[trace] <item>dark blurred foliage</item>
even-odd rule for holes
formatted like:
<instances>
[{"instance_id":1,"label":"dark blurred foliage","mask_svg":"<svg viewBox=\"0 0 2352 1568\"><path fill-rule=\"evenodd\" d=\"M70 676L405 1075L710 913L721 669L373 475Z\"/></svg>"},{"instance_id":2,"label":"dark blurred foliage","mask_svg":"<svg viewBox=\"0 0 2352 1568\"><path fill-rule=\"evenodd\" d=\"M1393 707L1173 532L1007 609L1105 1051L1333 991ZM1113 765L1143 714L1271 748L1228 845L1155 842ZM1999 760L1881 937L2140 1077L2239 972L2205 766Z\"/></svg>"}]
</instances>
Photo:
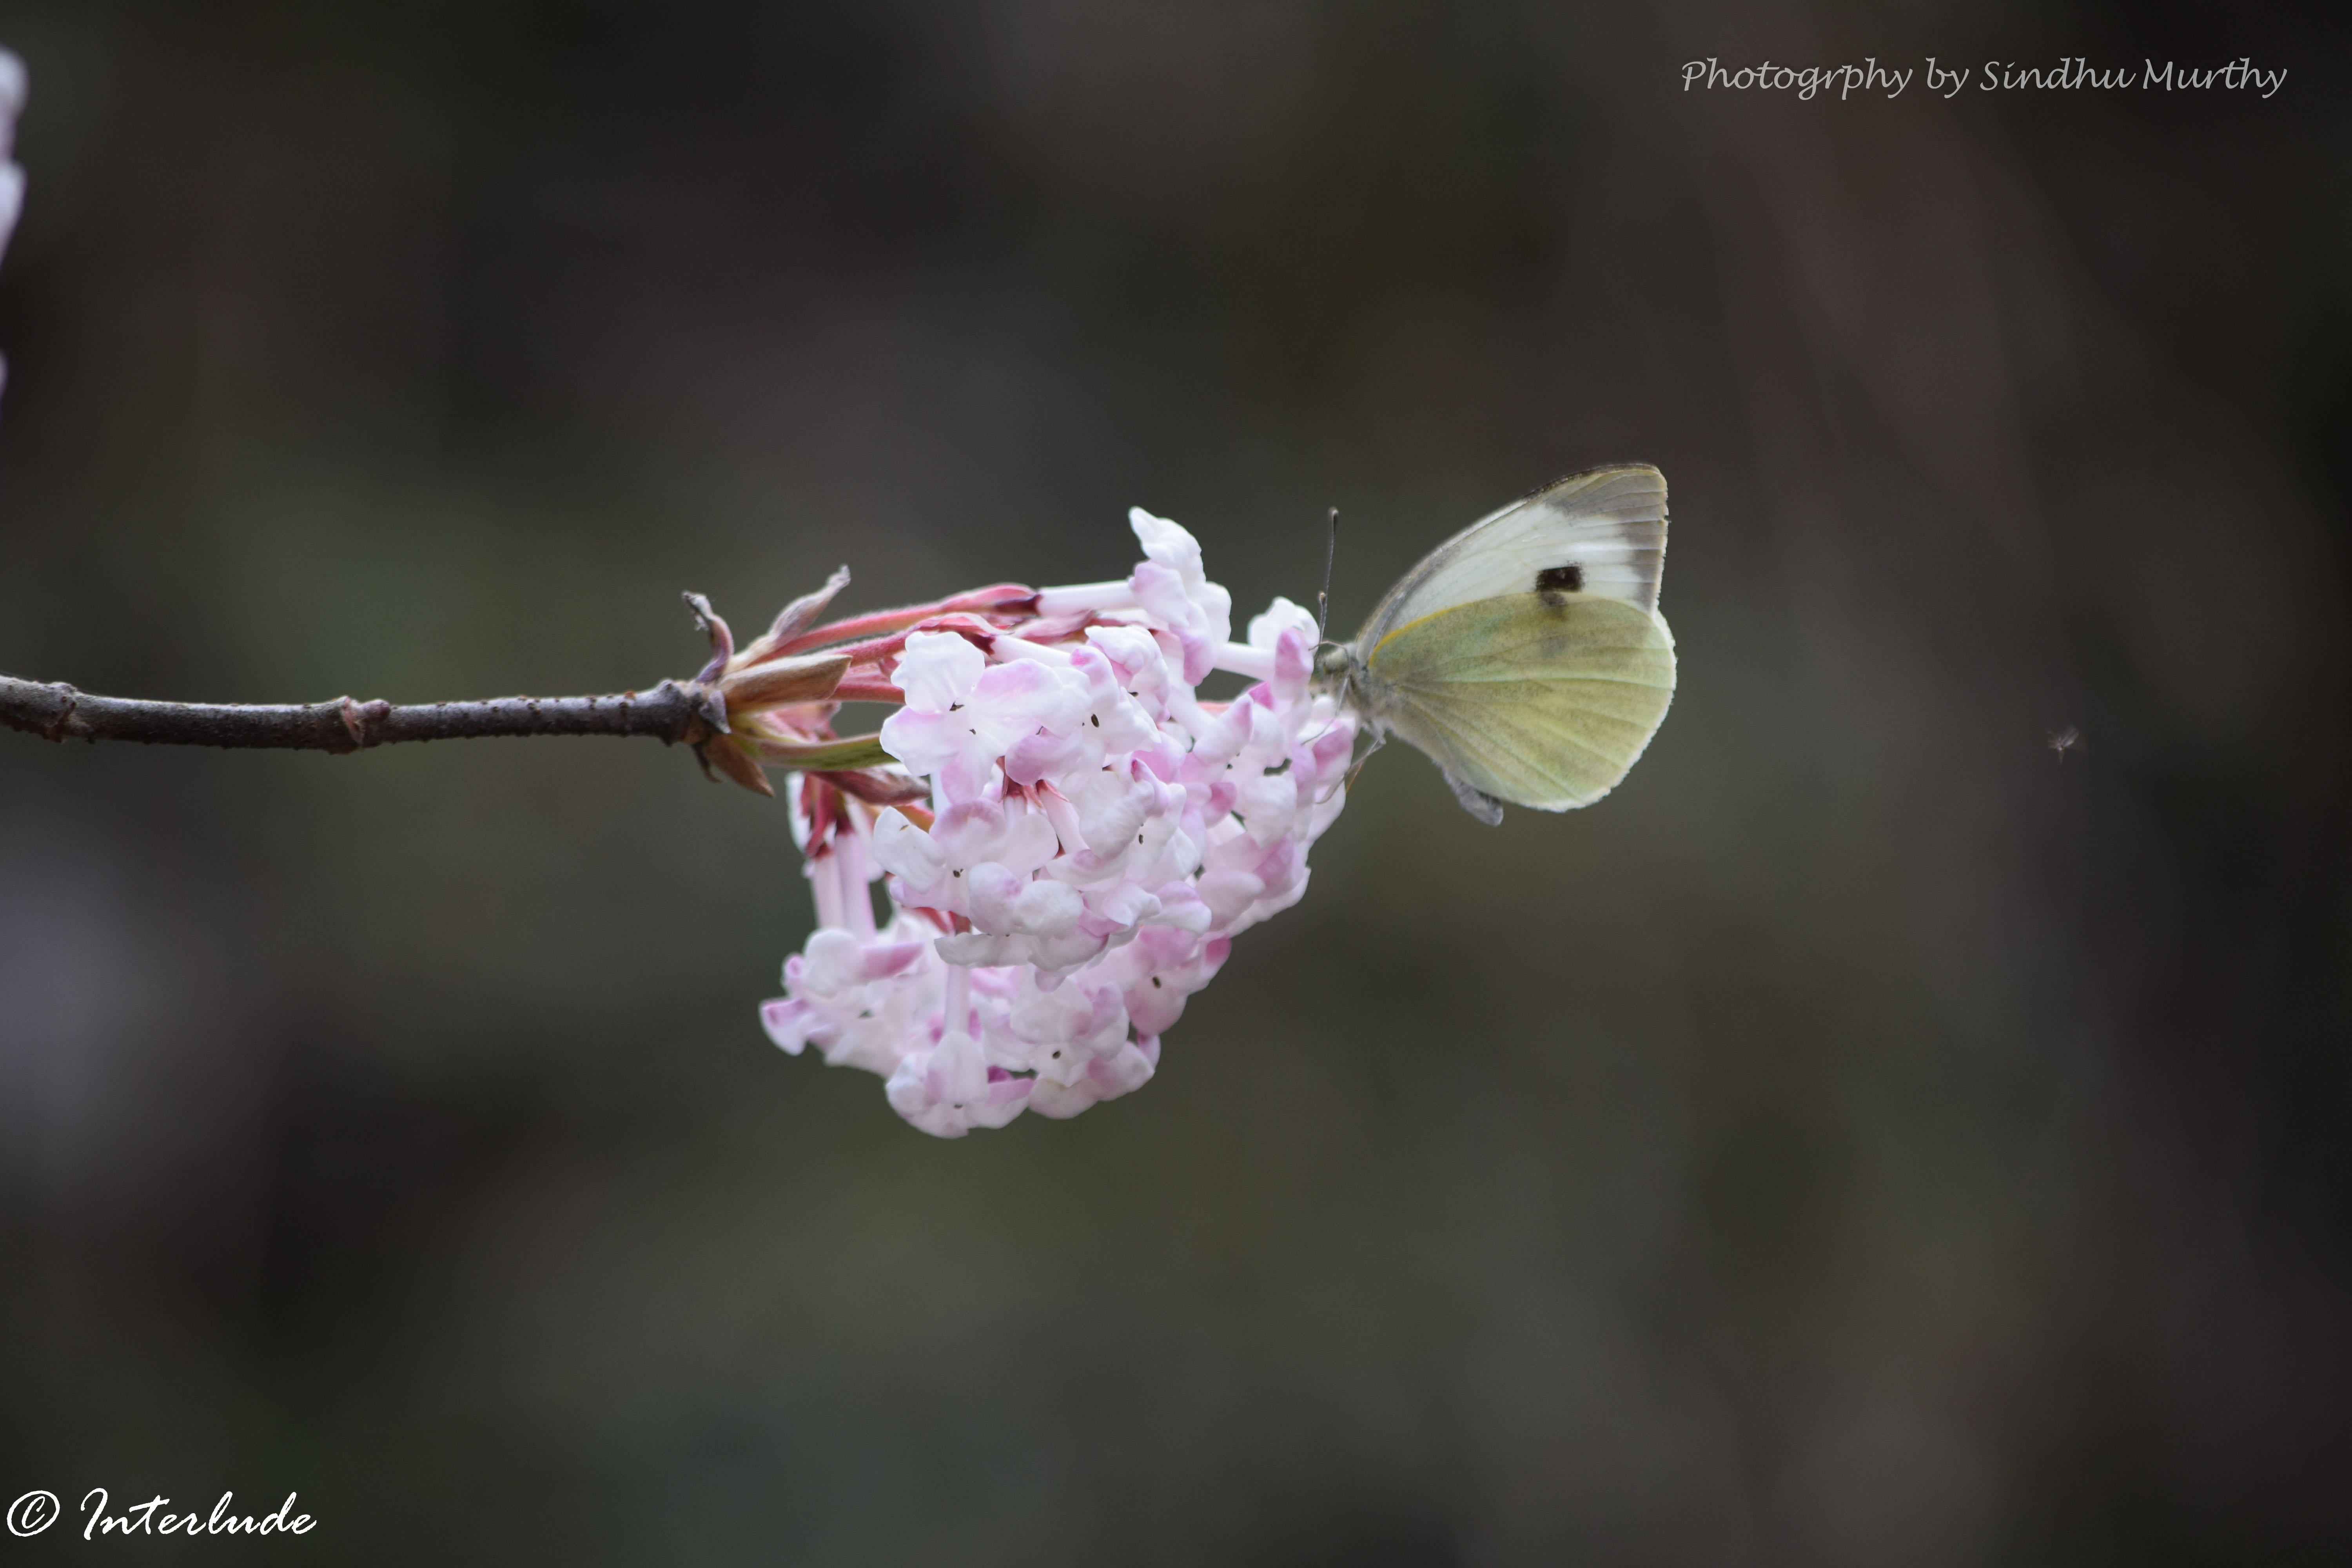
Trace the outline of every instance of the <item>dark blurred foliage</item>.
<instances>
[{"instance_id":1,"label":"dark blurred foliage","mask_svg":"<svg viewBox=\"0 0 2352 1568\"><path fill-rule=\"evenodd\" d=\"M1125 570L1130 502L1188 523L1244 610L1315 589L1323 506L1342 508L1341 621L1445 532L1559 470L1647 458L1675 485L1670 614L1685 685L1651 755L1601 807L1480 828L1402 747L1369 770L1301 907L1244 939L1131 1100L944 1145L901 1126L872 1078L775 1054L753 1015L811 918L781 813L645 742L487 742L340 758L65 747L0 734L0 1489L303 1500L324 1522L288 1560L719 1563L2322 1563L2352 1556L2352 749L2345 514L2352 505L2352 138L2343 20L2221 5L1148 4L1116 0L658 5L515 0L341 5L5 0L0 33L31 65L28 214L0 278L0 668L131 695L266 700L611 690L696 667L685 587L752 625L845 560L864 607L999 579L1076 582ZM1837 102L1680 91L1685 59L1919 62L2255 60L2290 72L2279 96L2077 92Z\"/></svg>"}]
</instances>

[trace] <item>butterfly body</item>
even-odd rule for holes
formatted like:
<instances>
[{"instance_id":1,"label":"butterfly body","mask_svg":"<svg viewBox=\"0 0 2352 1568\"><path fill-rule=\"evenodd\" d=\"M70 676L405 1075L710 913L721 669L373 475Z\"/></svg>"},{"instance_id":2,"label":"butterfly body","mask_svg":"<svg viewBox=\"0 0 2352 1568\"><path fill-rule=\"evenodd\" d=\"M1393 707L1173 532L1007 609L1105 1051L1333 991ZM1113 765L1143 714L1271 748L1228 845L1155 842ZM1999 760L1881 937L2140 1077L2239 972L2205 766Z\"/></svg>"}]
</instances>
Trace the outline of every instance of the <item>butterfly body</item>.
<instances>
[{"instance_id":1,"label":"butterfly body","mask_svg":"<svg viewBox=\"0 0 2352 1568\"><path fill-rule=\"evenodd\" d=\"M1437 763L1464 807L1487 823L1499 823L1504 803L1560 812L1593 803L1621 781L1659 727L1675 689L1674 640L1655 605L1665 540L1665 485L1654 468L1622 465L1571 475L1486 518L1433 552L1388 594L1352 643L1327 646L1317 668L1381 739L1394 732Z\"/></svg>"}]
</instances>

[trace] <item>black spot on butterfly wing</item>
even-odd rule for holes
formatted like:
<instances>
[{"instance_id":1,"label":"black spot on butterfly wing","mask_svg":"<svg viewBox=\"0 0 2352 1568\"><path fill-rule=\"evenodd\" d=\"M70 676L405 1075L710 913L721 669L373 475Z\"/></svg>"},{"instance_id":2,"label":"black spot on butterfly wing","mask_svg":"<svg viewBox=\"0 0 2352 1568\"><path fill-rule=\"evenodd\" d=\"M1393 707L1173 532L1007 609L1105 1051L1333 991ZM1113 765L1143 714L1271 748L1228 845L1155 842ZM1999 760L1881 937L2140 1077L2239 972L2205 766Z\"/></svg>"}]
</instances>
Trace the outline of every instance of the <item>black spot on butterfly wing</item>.
<instances>
[{"instance_id":1,"label":"black spot on butterfly wing","mask_svg":"<svg viewBox=\"0 0 2352 1568\"><path fill-rule=\"evenodd\" d=\"M1565 607L1568 594L1581 592L1584 584L1581 563L1570 563L1564 565L1540 570L1536 578L1535 590L1551 608Z\"/></svg>"}]
</instances>

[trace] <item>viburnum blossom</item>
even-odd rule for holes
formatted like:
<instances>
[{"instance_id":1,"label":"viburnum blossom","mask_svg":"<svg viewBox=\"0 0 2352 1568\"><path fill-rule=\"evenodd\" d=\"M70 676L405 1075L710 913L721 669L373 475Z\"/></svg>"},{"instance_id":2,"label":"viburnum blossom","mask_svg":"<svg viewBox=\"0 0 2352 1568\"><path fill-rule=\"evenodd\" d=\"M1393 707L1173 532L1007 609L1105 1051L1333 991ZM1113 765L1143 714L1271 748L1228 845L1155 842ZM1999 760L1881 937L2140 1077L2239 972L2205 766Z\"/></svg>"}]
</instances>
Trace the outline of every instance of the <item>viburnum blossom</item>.
<instances>
[{"instance_id":1,"label":"viburnum blossom","mask_svg":"<svg viewBox=\"0 0 2352 1568\"><path fill-rule=\"evenodd\" d=\"M1035 592L1011 584L807 630L846 574L786 611L768 635L739 656L715 616L712 679L727 699L728 734L706 744L706 756L750 787L766 788L751 759L799 764L786 795L817 908L817 930L783 968L787 995L763 1005L763 1025L779 1047L884 1075L890 1105L917 1127L942 1137L1004 1124L1025 1110L1065 1118L1138 1088L1155 1073L1163 1036L1226 959L1234 936L1298 900L1307 887L1307 850L1342 809L1356 722L1330 695L1309 689L1318 629L1313 615L1280 597L1232 642L1229 594L1206 577L1198 543L1182 527L1137 509L1129 518L1146 557L1125 580ZM836 740L828 728L837 703L853 699L901 704L868 742ZM1255 681L1231 702L1202 702L1196 689L1217 668ZM877 919L870 889L884 881L888 918Z\"/></svg>"}]
</instances>

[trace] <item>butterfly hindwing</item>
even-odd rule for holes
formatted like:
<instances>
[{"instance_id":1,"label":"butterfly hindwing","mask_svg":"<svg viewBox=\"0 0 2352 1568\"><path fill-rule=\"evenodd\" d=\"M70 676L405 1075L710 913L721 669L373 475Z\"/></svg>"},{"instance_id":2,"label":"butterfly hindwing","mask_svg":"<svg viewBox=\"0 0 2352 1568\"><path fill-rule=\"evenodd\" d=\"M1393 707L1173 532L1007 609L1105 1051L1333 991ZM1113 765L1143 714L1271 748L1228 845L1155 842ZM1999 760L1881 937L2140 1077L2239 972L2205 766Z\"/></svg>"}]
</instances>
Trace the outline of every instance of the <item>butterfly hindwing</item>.
<instances>
[{"instance_id":1,"label":"butterfly hindwing","mask_svg":"<svg viewBox=\"0 0 2352 1568\"><path fill-rule=\"evenodd\" d=\"M1467 807L1473 795L1549 810L1580 807L1602 796L1623 777L1657 730L1673 695L1675 671L1672 637L1656 614L1618 599L1587 595L1511 593L1457 605L1399 626L1367 651L1367 697L1375 719L1437 761Z\"/></svg>"}]
</instances>

